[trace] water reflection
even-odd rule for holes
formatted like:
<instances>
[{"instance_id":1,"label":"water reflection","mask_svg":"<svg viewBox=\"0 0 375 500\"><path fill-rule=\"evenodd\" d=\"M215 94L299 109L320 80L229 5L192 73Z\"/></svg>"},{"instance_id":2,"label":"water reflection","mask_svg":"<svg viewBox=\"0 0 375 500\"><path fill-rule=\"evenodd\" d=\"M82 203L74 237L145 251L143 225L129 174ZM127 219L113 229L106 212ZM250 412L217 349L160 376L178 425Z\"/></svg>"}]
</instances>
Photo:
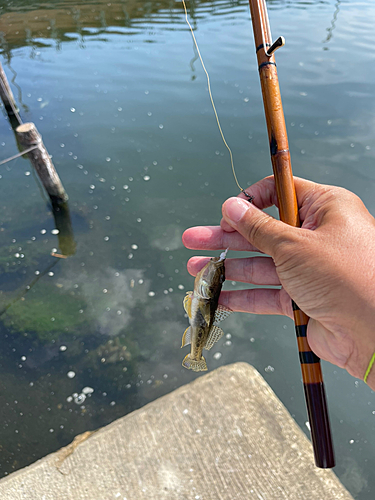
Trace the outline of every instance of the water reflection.
<instances>
[{"instance_id":1,"label":"water reflection","mask_svg":"<svg viewBox=\"0 0 375 500\"><path fill-rule=\"evenodd\" d=\"M340 9L341 0L337 0L335 4L335 10L332 18L331 25L327 30L327 36L323 41L323 43L328 43L331 39L332 38L334 29L335 29L338 16Z\"/></svg>"}]
</instances>

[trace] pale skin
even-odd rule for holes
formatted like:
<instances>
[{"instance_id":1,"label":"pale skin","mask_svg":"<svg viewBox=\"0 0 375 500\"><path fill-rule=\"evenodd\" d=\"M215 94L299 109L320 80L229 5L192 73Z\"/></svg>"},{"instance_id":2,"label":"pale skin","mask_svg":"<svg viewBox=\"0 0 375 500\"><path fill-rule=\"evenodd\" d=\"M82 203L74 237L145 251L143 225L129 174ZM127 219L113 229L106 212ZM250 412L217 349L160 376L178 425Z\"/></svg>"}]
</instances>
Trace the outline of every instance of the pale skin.
<instances>
[{"instance_id":1,"label":"pale skin","mask_svg":"<svg viewBox=\"0 0 375 500\"><path fill-rule=\"evenodd\" d=\"M200 226L187 229L183 235L183 243L188 248L198 250L217 250L258 251L269 256L226 259L226 279L259 285L265 288L221 292L219 303L235 311L259 314L277 314L292 317L291 297L310 318L308 325L307 336L311 349L321 358L347 370L352 376L363 379L370 360L375 350L375 220L358 197L353 193L342 188L318 184L295 177L295 184L302 228L294 228L266 214L263 209L277 204L274 180L272 176L264 179L245 190L254 197L253 205L248 203L243 194L225 201L222 207L223 217L219 226ZM188 270L194 277L210 258L203 257L192 257L188 263ZM375 391L375 364L366 383ZM269 289L269 285L281 285L280 289Z\"/></svg>"}]
</instances>

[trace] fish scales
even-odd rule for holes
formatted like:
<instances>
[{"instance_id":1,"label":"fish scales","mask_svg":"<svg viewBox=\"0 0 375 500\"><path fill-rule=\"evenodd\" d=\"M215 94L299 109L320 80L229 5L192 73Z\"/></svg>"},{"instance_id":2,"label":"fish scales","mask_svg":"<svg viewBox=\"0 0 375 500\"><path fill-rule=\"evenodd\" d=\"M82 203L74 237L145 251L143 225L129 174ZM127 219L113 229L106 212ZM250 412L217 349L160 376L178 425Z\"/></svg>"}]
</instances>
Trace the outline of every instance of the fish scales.
<instances>
[{"instance_id":1,"label":"fish scales","mask_svg":"<svg viewBox=\"0 0 375 500\"><path fill-rule=\"evenodd\" d=\"M185 331L182 340L182 347L191 344L191 348L190 353L185 356L182 365L186 368L195 371L207 371L207 366L206 361L202 354L203 348L208 350L223 336L224 332L216 324L225 318L233 311L218 304L220 294L223 282L225 281L225 262L227 250L218 257L212 258L202 269L197 275L195 279L193 292L187 292L183 302L184 308L188 315L190 325Z\"/></svg>"}]
</instances>

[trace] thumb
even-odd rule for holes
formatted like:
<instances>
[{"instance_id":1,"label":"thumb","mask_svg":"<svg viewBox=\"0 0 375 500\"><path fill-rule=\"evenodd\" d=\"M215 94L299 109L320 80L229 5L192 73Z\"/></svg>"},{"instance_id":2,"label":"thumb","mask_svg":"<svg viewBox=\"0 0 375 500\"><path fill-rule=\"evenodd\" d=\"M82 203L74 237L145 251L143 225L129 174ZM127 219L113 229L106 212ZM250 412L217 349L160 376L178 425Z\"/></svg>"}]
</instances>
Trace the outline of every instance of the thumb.
<instances>
[{"instance_id":1,"label":"thumb","mask_svg":"<svg viewBox=\"0 0 375 500\"><path fill-rule=\"evenodd\" d=\"M252 244L262 252L274 257L278 244L282 242L297 242L299 229L292 227L281 221L275 219L262 211L242 198L234 197L229 199L223 204L222 211L224 220Z\"/></svg>"}]
</instances>

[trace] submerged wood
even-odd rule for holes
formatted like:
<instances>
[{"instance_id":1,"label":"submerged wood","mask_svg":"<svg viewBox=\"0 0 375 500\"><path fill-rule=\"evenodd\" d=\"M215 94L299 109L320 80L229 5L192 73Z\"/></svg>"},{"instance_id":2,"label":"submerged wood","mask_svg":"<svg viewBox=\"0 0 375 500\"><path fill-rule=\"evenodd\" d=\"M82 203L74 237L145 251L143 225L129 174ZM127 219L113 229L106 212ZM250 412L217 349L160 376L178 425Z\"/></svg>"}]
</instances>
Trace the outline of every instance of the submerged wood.
<instances>
[{"instance_id":1,"label":"submerged wood","mask_svg":"<svg viewBox=\"0 0 375 500\"><path fill-rule=\"evenodd\" d=\"M74 255L76 251L76 244L74 238L68 203L67 202L58 204L54 202L52 204L52 209L55 222L55 228L59 231L58 235L59 247L61 251L62 256L66 257Z\"/></svg>"},{"instance_id":2,"label":"submerged wood","mask_svg":"<svg viewBox=\"0 0 375 500\"><path fill-rule=\"evenodd\" d=\"M34 150L28 153L28 156L42 183L53 203L63 203L67 201L68 197L49 155L43 143L42 138L36 128L35 124L30 122L19 125L16 129L17 137L22 147L26 149L33 146L37 146Z\"/></svg>"}]
</instances>

